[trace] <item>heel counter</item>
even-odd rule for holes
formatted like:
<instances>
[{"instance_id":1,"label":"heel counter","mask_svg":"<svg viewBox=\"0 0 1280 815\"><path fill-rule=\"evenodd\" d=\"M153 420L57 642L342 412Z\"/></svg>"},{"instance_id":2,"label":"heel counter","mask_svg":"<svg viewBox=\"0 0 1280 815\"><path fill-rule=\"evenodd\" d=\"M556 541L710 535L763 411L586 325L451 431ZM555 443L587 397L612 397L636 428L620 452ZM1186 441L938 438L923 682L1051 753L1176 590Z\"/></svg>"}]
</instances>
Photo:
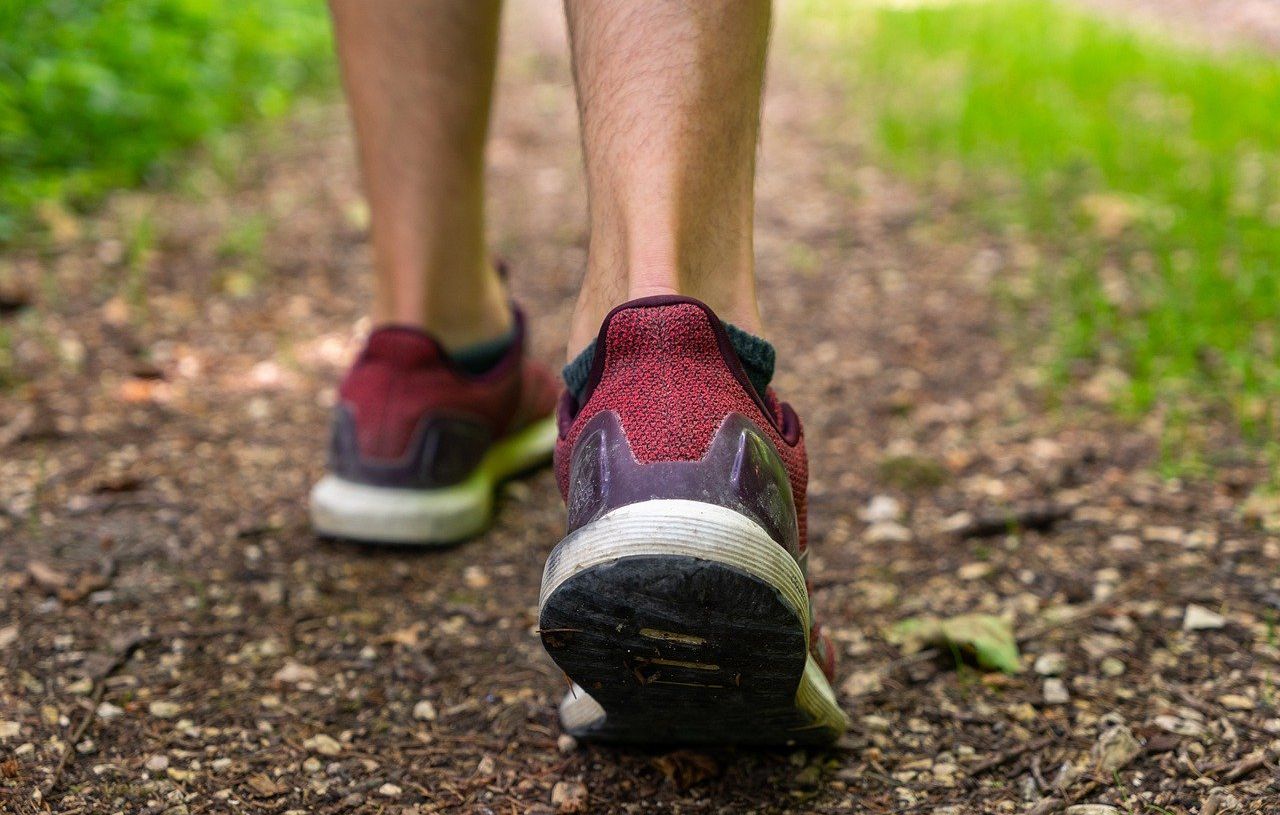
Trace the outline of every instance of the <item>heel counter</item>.
<instances>
[{"instance_id":1,"label":"heel counter","mask_svg":"<svg viewBox=\"0 0 1280 815\"><path fill-rule=\"evenodd\" d=\"M720 322L704 304L687 298L671 297L637 301L609 315L601 331L581 413L586 419L602 409L616 412L624 428L633 454L640 463L699 460L706 452L716 430L730 413L738 412L763 425L775 424L775 418L748 380Z\"/></svg>"},{"instance_id":2,"label":"heel counter","mask_svg":"<svg viewBox=\"0 0 1280 815\"><path fill-rule=\"evenodd\" d=\"M361 447L355 417L348 405L339 405L335 412L331 430L329 450L329 468L332 473L355 483L400 488L430 489L455 485L465 480L480 462L491 441L491 432L481 424L461 419L427 415L422 418L399 456L391 458L368 455Z\"/></svg>"},{"instance_id":3,"label":"heel counter","mask_svg":"<svg viewBox=\"0 0 1280 815\"><path fill-rule=\"evenodd\" d=\"M569 460L566 499L570 532L622 506L655 499L682 499L715 505L736 511L759 524L773 540L798 559L801 551L796 507L787 470L769 438L749 418L737 412L724 416L703 456L695 460L639 462L617 412L601 410L586 423L579 434Z\"/></svg>"}]
</instances>

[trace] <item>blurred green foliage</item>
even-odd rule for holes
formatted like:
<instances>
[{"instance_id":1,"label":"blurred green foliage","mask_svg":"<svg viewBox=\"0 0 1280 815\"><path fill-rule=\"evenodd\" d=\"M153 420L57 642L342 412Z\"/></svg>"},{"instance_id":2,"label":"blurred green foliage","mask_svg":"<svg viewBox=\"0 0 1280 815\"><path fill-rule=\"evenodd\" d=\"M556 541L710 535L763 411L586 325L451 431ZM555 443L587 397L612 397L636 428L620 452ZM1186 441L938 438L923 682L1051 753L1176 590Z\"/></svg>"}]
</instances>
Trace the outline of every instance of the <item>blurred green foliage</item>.
<instances>
[{"instance_id":1,"label":"blurred green foliage","mask_svg":"<svg viewBox=\"0 0 1280 815\"><path fill-rule=\"evenodd\" d=\"M109 190L163 178L176 153L241 122L281 115L300 92L325 86L332 80L330 33L324 5L316 0L255 0L241 3L207 0L0 0L0 242L13 241L30 222L41 202L50 201L79 210L91 205Z\"/></svg>"},{"instance_id":2,"label":"blurred green foliage","mask_svg":"<svg viewBox=\"0 0 1280 815\"><path fill-rule=\"evenodd\" d=\"M841 84L851 92L837 122L864 128L879 159L931 190L944 188L998 233L1037 247L1042 266L1033 313L1048 314L1052 331L1035 326L1062 381L1076 374L1082 359L1113 372L1115 399L1134 414L1160 408L1166 417L1193 419L1218 409L1259 440L1276 440L1280 369L1280 61L1259 54L1202 52L1044 0L926 3L810 2L800 14L809 41L824 45Z\"/></svg>"}]
</instances>

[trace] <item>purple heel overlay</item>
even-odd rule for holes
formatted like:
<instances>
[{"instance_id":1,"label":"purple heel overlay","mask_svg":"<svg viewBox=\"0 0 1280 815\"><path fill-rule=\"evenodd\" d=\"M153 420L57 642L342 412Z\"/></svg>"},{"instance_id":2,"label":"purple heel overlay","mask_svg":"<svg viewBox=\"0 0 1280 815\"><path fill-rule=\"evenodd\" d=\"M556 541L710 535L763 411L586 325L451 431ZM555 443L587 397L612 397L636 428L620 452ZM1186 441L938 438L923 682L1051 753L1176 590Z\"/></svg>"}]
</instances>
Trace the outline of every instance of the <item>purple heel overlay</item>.
<instances>
[{"instance_id":1,"label":"purple heel overlay","mask_svg":"<svg viewBox=\"0 0 1280 815\"><path fill-rule=\"evenodd\" d=\"M569 532L573 531L622 506L654 499L681 499L705 502L734 510L756 522L794 557L799 557L798 528L789 479L780 459L772 444L747 417L733 412L724 419L702 460L641 464L635 460L616 412L604 410L587 421L572 452L569 494L567 498Z\"/></svg>"},{"instance_id":2,"label":"purple heel overlay","mask_svg":"<svg viewBox=\"0 0 1280 815\"><path fill-rule=\"evenodd\" d=\"M335 411L329 450L329 469L333 474L352 482L383 487L417 489L433 489L455 485L466 479L479 464L490 443L490 432L480 424L456 418L424 415L401 458L391 460L374 460L360 455L355 419L347 405L339 405Z\"/></svg>"}]
</instances>

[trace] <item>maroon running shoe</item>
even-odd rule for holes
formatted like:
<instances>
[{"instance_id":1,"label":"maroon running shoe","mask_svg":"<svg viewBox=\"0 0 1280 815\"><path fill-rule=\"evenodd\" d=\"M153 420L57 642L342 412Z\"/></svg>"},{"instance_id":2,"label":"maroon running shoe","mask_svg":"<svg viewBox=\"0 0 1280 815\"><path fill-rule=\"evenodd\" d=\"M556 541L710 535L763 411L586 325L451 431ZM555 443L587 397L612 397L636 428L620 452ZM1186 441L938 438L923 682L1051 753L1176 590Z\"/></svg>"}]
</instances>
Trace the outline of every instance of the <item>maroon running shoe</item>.
<instances>
[{"instance_id":1,"label":"maroon running shoe","mask_svg":"<svg viewBox=\"0 0 1280 815\"><path fill-rule=\"evenodd\" d=\"M582 405L567 393L561 396L555 469L568 507L568 535L554 548L545 567L540 599L540 635L549 654L576 684L561 705L561 724L574 736L614 741L695 743L820 744L837 739L849 723L831 688L835 654L814 623L805 572L807 459L797 414L770 391L759 395L750 384L721 322L705 304L687 297L662 296L631 301L610 312L601 329Z\"/></svg>"},{"instance_id":2,"label":"maroon running shoe","mask_svg":"<svg viewBox=\"0 0 1280 815\"><path fill-rule=\"evenodd\" d=\"M515 340L503 359L482 375L469 374L454 364L436 340L417 328L393 326L375 330L342 383L331 436L328 473L312 488L310 506L313 527L323 535L368 542L429 545L455 542L482 532L492 520L494 489L503 480L550 460L557 433L553 417L557 386L551 373L543 365L525 358L525 319L517 309Z\"/></svg>"}]
</instances>

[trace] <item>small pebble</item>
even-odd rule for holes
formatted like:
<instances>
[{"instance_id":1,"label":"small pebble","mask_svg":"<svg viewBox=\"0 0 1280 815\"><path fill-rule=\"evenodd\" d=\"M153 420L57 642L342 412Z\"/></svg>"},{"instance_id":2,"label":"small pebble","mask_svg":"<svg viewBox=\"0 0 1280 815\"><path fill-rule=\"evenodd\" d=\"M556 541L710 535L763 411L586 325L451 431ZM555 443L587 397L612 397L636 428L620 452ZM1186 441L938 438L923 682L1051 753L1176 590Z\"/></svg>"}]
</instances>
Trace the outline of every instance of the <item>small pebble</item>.
<instances>
[{"instance_id":1,"label":"small pebble","mask_svg":"<svg viewBox=\"0 0 1280 815\"><path fill-rule=\"evenodd\" d=\"M862 520L868 523L873 523L899 520L902 514L901 503L889 495L878 495L873 497L866 507L860 514Z\"/></svg>"},{"instance_id":2,"label":"small pebble","mask_svg":"<svg viewBox=\"0 0 1280 815\"><path fill-rule=\"evenodd\" d=\"M1035 661L1033 668L1038 675L1048 677L1059 676L1065 671L1067 663L1065 655L1060 653L1053 652L1040 655Z\"/></svg>"},{"instance_id":3,"label":"small pebble","mask_svg":"<svg viewBox=\"0 0 1280 815\"><path fill-rule=\"evenodd\" d=\"M1218 697L1219 703L1224 707L1231 710L1246 711L1255 709L1256 704L1250 697L1239 694L1226 694Z\"/></svg>"},{"instance_id":4,"label":"small pebble","mask_svg":"<svg viewBox=\"0 0 1280 815\"><path fill-rule=\"evenodd\" d=\"M879 522L870 526L864 534L864 539L870 543L903 543L910 542L912 538L910 530L900 524L892 522Z\"/></svg>"},{"instance_id":5,"label":"small pebble","mask_svg":"<svg viewBox=\"0 0 1280 815\"><path fill-rule=\"evenodd\" d=\"M588 812L588 797L586 788L582 783L574 781L559 781L553 787L550 801L560 815L573 815Z\"/></svg>"},{"instance_id":6,"label":"small pebble","mask_svg":"<svg viewBox=\"0 0 1280 815\"><path fill-rule=\"evenodd\" d=\"M437 712L435 707L431 701L424 699L416 703L413 709L413 717L418 720L423 721L435 721L437 718Z\"/></svg>"},{"instance_id":7,"label":"small pebble","mask_svg":"<svg viewBox=\"0 0 1280 815\"><path fill-rule=\"evenodd\" d=\"M383 783L378 789L378 794L383 797L390 798L397 798L401 796L402 792L402 788L392 783Z\"/></svg>"},{"instance_id":8,"label":"small pebble","mask_svg":"<svg viewBox=\"0 0 1280 815\"><path fill-rule=\"evenodd\" d=\"M342 751L340 743L331 737L325 734L318 734L306 740L303 745L309 751L330 757L339 755Z\"/></svg>"},{"instance_id":9,"label":"small pebble","mask_svg":"<svg viewBox=\"0 0 1280 815\"><path fill-rule=\"evenodd\" d=\"M181 711L181 707L176 703L168 701L161 700L150 703L148 709L151 715L159 718L166 719L175 718Z\"/></svg>"},{"instance_id":10,"label":"small pebble","mask_svg":"<svg viewBox=\"0 0 1280 815\"><path fill-rule=\"evenodd\" d=\"M1066 705L1070 700L1070 696L1065 683L1060 679L1052 677L1045 679L1043 686L1043 698L1046 705Z\"/></svg>"},{"instance_id":11,"label":"small pebble","mask_svg":"<svg viewBox=\"0 0 1280 815\"><path fill-rule=\"evenodd\" d=\"M169 764L169 758L162 754L154 754L147 759L144 765L146 769L152 772L161 772L168 768Z\"/></svg>"},{"instance_id":12,"label":"small pebble","mask_svg":"<svg viewBox=\"0 0 1280 815\"><path fill-rule=\"evenodd\" d=\"M278 682L288 683L313 682L319 678L315 669L290 661L274 674L273 679Z\"/></svg>"},{"instance_id":13,"label":"small pebble","mask_svg":"<svg viewBox=\"0 0 1280 815\"><path fill-rule=\"evenodd\" d=\"M1184 536L1184 531L1177 527L1167 526L1149 526L1143 529L1143 538L1149 542L1173 544L1179 544L1183 542Z\"/></svg>"},{"instance_id":14,"label":"small pebble","mask_svg":"<svg viewBox=\"0 0 1280 815\"><path fill-rule=\"evenodd\" d=\"M1186 608L1182 625L1183 630L1191 631L1217 629L1223 628L1227 620L1223 616L1205 607L1195 604L1190 604Z\"/></svg>"}]
</instances>

